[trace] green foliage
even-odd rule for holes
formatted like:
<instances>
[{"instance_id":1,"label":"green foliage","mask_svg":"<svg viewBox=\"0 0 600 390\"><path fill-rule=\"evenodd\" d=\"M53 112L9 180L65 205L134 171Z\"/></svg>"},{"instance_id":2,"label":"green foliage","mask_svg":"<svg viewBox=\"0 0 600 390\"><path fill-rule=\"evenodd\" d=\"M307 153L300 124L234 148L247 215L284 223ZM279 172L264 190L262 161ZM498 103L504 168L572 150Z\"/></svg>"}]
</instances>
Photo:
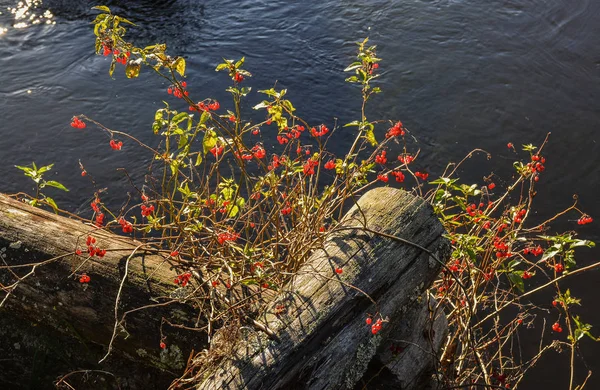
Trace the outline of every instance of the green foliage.
<instances>
[{"instance_id":1,"label":"green foliage","mask_svg":"<svg viewBox=\"0 0 600 390\"><path fill-rule=\"evenodd\" d=\"M54 164L43 166L38 168L34 162L32 162L31 166L14 166L23 172L25 176L30 177L34 182L36 186L36 196L28 202L34 206L39 206L40 203L50 205L55 212L58 212L58 207L54 199L41 192L46 187L53 187L65 191L70 191L62 184L53 180L44 180L44 174L52 169Z\"/></svg>"}]
</instances>

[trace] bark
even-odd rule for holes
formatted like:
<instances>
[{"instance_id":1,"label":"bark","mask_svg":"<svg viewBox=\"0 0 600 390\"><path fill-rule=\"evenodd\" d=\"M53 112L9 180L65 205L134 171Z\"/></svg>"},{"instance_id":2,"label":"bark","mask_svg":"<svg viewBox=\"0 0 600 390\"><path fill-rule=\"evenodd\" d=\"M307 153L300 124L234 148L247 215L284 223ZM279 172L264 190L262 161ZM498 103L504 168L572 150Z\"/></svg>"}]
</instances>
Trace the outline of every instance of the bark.
<instances>
[{"instance_id":1,"label":"bark","mask_svg":"<svg viewBox=\"0 0 600 390\"><path fill-rule=\"evenodd\" d=\"M112 355L102 364L97 363L106 353L114 329L116 298L127 267L127 275L123 284L118 310L119 317L127 310L171 300L169 296L174 289L173 280L176 274L164 256L138 247L142 243L19 202L0 194L0 265L0 282L4 289L0 302L10 293L0 310L0 368L0 383L28 386L20 380L35 374L37 383L46 383L41 388L48 387L57 376L73 370L88 369L109 371L116 375L121 386L128 388L146 388L145 384L165 386L180 373L192 348L197 350L203 346L199 334L185 335L167 328L163 332L169 336L167 349L160 350L160 317L173 318L174 314L193 327L193 313L189 307L178 304L138 311L127 316L118 333ZM108 251L105 256L87 259L86 239L89 235L95 237L97 246ZM79 277L84 271L91 277L90 284L79 283ZM28 274L12 291L5 289ZM103 382L110 388L115 380L110 376ZM52 365L46 365L43 359L55 359ZM76 249L82 249L82 256L75 255ZM40 366L49 366L40 371Z\"/></svg>"},{"instance_id":2,"label":"bark","mask_svg":"<svg viewBox=\"0 0 600 390\"><path fill-rule=\"evenodd\" d=\"M422 388L427 380L445 327L443 318L437 320L438 339L433 338L426 321L429 312L425 300L418 301L440 271L440 264L433 256L415 246L359 229L335 232L303 267L283 294L271 304L260 320L279 336L276 342L260 332L246 331L229 357L211 372L199 386L197 390L218 389L351 389L361 381L365 383L371 379L364 374L376 355L398 388ZM438 260L445 261L450 253L449 243L442 235L444 231L429 205L422 199L413 196L404 191L390 188L379 188L366 193L344 218L344 226L365 226L372 230L400 237L428 249ZM399 334L399 344L422 346L427 353L407 354L415 348L408 348L393 361L383 353ZM374 336L365 321L367 317L386 319L381 330ZM413 374L408 378L398 378L404 371ZM336 274L335 268L343 268L343 274ZM378 302L377 308L366 295ZM280 313L283 304L286 312ZM417 331L409 331L413 325Z\"/></svg>"}]
</instances>

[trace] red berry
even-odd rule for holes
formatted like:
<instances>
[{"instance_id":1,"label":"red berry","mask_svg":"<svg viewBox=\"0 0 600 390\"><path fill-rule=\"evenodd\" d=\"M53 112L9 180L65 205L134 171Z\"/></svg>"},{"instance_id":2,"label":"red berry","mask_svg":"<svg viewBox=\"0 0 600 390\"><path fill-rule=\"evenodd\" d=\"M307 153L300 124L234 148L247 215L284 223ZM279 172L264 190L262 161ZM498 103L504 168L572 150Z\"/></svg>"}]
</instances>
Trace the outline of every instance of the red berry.
<instances>
[{"instance_id":1,"label":"red berry","mask_svg":"<svg viewBox=\"0 0 600 390\"><path fill-rule=\"evenodd\" d=\"M341 274L343 273L343 269L339 267L335 269L335 271L337 274Z\"/></svg>"},{"instance_id":2,"label":"red berry","mask_svg":"<svg viewBox=\"0 0 600 390\"><path fill-rule=\"evenodd\" d=\"M559 323L560 322L557 322L552 325L552 330L558 333L562 332L563 330Z\"/></svg>"},{"instance_id":3,"label":"red berry","mask_svg":"<svg viewBox=\"0 0 600 390\"><path fill-rule=\"evenodd\" d=\"M165 349L166 348L166 344L165 343L161 341L159 345L161 349Z\"/></svg>"},{"instance_id":4,"label":"red berry","mask_svg":"<svg viewBox=\"0 0 600 390\"><path fill-rule=\"evenodd\" d=\"M493 190L495 187L496 186L495 183L491 182L493 183L488 184L488 186L487 186L489 190Z\"/></svg>"},{"instance_id":5,"label":"red berry","mask_svg":"<svg viewBox=\"0 0 600 390\"><path fill-rule=\"evenodd\" d=\"M365 321L367 325L370 325L372 323L372 319L371 317L367 317Z\"/></svg>"}]
</instances>

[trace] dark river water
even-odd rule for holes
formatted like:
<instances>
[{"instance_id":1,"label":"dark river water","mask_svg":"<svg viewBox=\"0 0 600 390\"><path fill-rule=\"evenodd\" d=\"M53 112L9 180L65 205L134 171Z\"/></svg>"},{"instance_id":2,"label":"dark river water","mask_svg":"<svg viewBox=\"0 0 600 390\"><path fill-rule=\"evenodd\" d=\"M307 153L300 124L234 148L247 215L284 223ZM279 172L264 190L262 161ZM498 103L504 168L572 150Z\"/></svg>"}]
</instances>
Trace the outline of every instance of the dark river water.
<instances>
[{"instance_id":1,"label":"dark river water","mask_svg":"<svg viewBox=\"0 0 600 390\"><path fill-rule=\"evenodd\" d=\"M359 92L344 82L343 70L355 53L354 42L368 35L380 50L383 93L371 105L369 118L400 118L418 139L422 150L420 167L438 175L448 161L457 161L476 146L493 153L490 162L481 157L466 165L461 175L466 180L477 182L492 171L509 179L514 155L506 147L507 142L540 144L548 131L552 133L545 155L548 159L535 204L541 218L569 205L575 192L580 195L581 206L600 222L600 145L600 0L303 0L220 0L108 1L116 11L140 25L130 35L140 46L166 41L170 53L184 56L188 62L188 85L197 100L214 96L227 108L226 77L213 71L220 58L247 57L247 69L255 74L249 83L255 90L284 86L300 114L312 123L345 123L358 118ZM94 37L90 26L92 1L45 0L0 0L0 192L32 191L31 185L13 165L56 163L51 176L71 189L67 194L51 193L62 208L79 213L93 195L88 181L81 178L78 161L82 161L101 186L110 188L104 199L119 204L128 188L127 180L116 169L125 166L136 181L141 179L150 157L142 150L126 144L121 153L111 151L106 136L97 131L76 131L68 125L73 114L85 113L111 128L127 131L144 141L154 143L150 128L154 112L168 97L164 83L148 71L136 80L126 80L119 68L113 81L108 75L108 60L93 53ZM527 389L566 389L568 378L568 354L550 354L522 386ZM573 295L583 298L582 317L600 332L599 291L600 274L594 271L569 282ZM600 389L600 347L584 342L581 352L590 368L596 371L587 388ZM580 229L585 237L600 242L598 223ZM582 265L598 259L598 250L587 250L579 257ZM552 226L558 231L578 227L572 219ZM340 137L336 148L346 150L351 137ZM582 375L588 371L582 363L577 368ZM248 107L259 98L253 94Z\"/></svg>"}]
</instances>

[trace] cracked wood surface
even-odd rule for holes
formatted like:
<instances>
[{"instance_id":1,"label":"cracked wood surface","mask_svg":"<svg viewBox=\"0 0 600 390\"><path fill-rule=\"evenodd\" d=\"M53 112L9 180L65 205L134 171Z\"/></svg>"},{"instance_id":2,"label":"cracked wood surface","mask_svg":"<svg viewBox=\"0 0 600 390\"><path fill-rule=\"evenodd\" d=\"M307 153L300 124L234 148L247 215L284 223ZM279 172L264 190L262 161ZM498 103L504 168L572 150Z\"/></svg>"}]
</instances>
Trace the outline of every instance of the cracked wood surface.
<instances>
[{"instance_id":1,"label":"cracked wood surface","mask_svg":"<svg viewBox=\"0 0 600 390\"><path fill-rule=\"evenodd\" d=\"M259 319L278 335L279 341L272 341L261 332L245 331L231 358L227 359L198 386L198 390L219 389L353 389L362 379L370 362L388 346L387 339L396 334L401 321L415 317L415 324L423 315L423 304L415 304L440 271L440 264L424 251L413 246L358 229L334 232L321 249L316 251L285 290ZM386 187L372 190L365 194L344 218L344 226L366 226L372 230L400 237L426 248L443 261L449 257L450 244L442 235L445 231L425 201L402 190ZM364 320L369 316L380 316L388 320L377 335L372 335ZM424 332L403 332L412 339L403 341L420 343ZM425 354L419 364L423 369L432 365L432 359ZM285 305L285 313L277 314L279 305ZM367 294L378 303L378 308L364 295ZM335 272L337 267L344 269L342 275ZM392 372L403 372L396 365Z\"/></svg>"}]
</instances>

